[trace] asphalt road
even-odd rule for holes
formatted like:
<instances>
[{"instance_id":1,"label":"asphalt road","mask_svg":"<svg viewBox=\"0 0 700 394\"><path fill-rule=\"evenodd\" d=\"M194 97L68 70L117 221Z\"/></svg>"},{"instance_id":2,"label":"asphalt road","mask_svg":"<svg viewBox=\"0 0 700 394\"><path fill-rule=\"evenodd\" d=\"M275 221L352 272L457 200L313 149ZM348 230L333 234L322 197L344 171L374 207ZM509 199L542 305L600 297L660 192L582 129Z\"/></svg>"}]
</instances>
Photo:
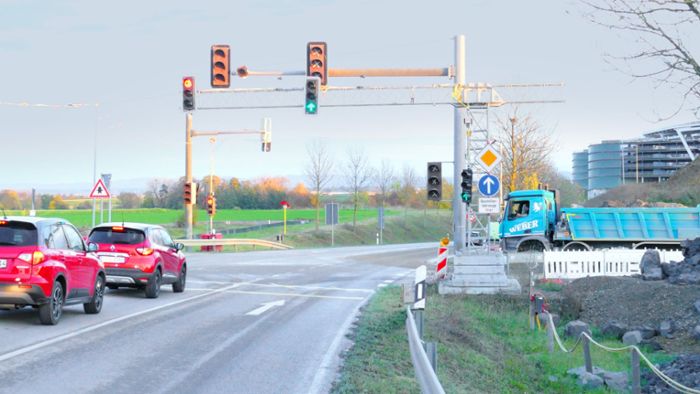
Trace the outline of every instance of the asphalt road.
<instances>
[{"instance_id":1,"label":"asphalt road","mask_svg":"<svg viewBox=\"0 0 700 394\"><path fill-rule=\"evenodd\" d=\"M81 393L85 392L204 393L320 393L328 391L337 373L341 354L350 344L346 337L359 309L377 288L391 283L412 280L413 268L436 255L435 244L418 244L307 250L273 251L230 254L190 254L188 258L189 272L186 292L179 294L164 286L159 299L145 299L142 292L126 289L107 292L102 312L97 315L84 315L81 305L67 307L58 326L41 326L34 310L0 311L0 393Z\"/></svg>"}]
</instances>

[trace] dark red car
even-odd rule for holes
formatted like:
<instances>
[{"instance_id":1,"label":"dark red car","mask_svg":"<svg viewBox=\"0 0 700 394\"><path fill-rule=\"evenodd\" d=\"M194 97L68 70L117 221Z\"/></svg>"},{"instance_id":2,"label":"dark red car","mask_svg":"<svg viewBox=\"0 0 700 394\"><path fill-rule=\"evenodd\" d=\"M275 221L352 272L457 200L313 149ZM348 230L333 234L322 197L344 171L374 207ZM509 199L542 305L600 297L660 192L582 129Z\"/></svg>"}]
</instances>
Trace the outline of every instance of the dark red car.
<instances>
[{"instance_id":1,"label":"dark red car","mask_svg":"<svg viewBox=\"0 0 700 394\"><path fill-rule=\"evenodd\" d=\"M85 313L92 314L99 313L102 307L106 276L103 265L93 252L97 250L97 244L86 245L78 230L65 220L33 217L0 217L0 309L17 309L28 305L38 309L41 324L56 325L62 314L63 305L83 303Z\"/></svg>"},{"instance_id":2,"label":"dark red car","mask_svg":"<svg viewBox=\"0 0 700 394\"><path fill-rule=\"evenodd\" d=\"M163 227L155 225L134 223L107 223L96 227L90 232L89 242L98 244L98 255L105 267L107 276L106 281L108 288L130 287L144 289L147 298L158 298L162 284L172 284L173 292L183 292L185 288L187 268L185 257L181 251L185 246L173 242L169 234Z\"/></svg>"}]
</instances>

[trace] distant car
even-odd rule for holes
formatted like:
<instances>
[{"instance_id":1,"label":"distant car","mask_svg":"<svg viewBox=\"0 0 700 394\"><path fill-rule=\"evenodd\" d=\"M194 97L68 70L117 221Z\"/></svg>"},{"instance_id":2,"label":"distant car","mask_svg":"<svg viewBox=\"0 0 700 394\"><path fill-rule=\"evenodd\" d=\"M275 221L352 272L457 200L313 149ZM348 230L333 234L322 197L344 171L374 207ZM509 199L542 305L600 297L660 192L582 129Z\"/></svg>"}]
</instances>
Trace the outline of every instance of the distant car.
<instances>
[{"instance_id":1,"label":"distant car","mask_svg":"<svg viewBox=\"0 0 700 394\"><path fill-rule=\"evenodd\" d=\"M107 287L113 290L123 287L143 289L147 298L157 298L160 293L160 287L164 284L171 284L174 292L178 293L185 291L187 268L186 260L182 251L184 245L174 243L168 233L163 227L155 225L135 223L106 223L91 229L88 240L98 245L97 255L105 266Z\"/></svg>"},{"instance_id":2,"label":"distant car","mask_svg":"<svg viewBox=\"0 0 700 394\"><path fill-rule=\"evenodd\" d=\"M102 307L106 276L103 265L93 252L97 250L97 245L93 244L86 245L78 230L65 220L33 217L0 217L0 309L16 309L28 306L38 309L41 324L54 325L58 323L62 315L63 306L82 303L85 313L92 314L100 313Z\"/></svg>"},{"instance_id":3,"label":"distant car","mask_svg":"<svg viewBox=\"0 0 700 394\"><path fill-rule=\"evenodd\" d=\"M485 238L477 231L472 231L471 234L470 238L473 245L480 246L484 244Z\"/></svg>"}]
</instances>

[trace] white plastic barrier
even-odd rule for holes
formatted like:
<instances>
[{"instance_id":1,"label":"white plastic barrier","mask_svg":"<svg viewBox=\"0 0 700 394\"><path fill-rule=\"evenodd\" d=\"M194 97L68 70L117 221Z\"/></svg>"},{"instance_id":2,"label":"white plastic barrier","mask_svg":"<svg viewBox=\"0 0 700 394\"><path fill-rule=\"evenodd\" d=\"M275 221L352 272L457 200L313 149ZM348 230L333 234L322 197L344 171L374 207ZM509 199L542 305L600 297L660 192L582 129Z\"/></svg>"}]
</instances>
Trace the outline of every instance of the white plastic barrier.
<instances>
[{"instance_id":1,"label":"white plastic barrier","mask_svg":"<svg viewBox=\"0 0 700 394\"><path fill-rule=\"evenodd\" d=\"M575 279L590 276L627 276L640 274L640 262L646 250L611 249L596 251L544 251L544 277L550 279ZM674 262L684 260L681 250L673 250L669 251L659 250L661 262Z\"/></svg>"}]
</instances>

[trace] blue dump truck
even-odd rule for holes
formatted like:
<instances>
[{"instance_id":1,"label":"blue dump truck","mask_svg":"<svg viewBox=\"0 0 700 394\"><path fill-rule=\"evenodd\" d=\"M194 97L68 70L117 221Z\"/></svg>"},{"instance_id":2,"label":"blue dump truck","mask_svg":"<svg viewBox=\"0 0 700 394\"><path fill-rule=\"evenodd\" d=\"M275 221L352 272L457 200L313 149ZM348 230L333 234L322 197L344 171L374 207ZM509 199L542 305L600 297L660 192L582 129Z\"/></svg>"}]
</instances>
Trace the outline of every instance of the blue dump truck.
<instances>
[{"instance_id":1,"label":"blue dump truck","mask_svg":"<svg viewBox=\"0 0 700 394\"><path fill-rule=\"evenodd\" d=\"M508 195L503 216L500 225L501 245L504 251L537 251L558 249L565 250L588 250L613 247L658 247L662 248L677 247L682 240L700 237L700 206L693 208L561 208L556 190L523 190L512 192Z\"/></svg>"}]
</instances>

